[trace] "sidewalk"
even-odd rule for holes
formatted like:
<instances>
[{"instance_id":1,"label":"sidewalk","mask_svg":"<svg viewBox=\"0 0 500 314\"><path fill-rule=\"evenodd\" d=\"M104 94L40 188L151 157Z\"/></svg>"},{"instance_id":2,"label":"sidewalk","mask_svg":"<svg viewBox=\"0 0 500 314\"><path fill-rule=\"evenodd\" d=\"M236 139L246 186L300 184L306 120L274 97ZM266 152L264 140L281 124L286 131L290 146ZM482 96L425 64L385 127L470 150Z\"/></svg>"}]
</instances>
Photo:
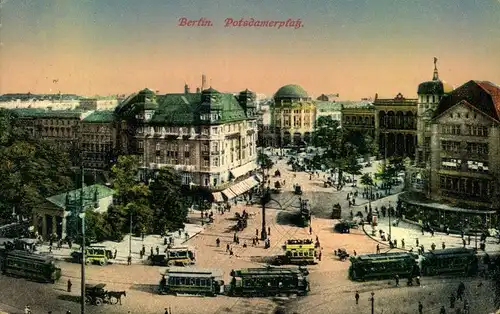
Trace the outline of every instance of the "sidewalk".
<instances>
[{"instance_id":1,"label":"sidewalk","mask_svg":"<svg viewBox=\"0 0 500 314\"><path fill-rule=\"evenodd\" d=\"M391 237L393 240L397 240L397 248L402 249L401 240L405 240L405 249L408 250L413 248L414 253L418 251L416 247L416 239L419 239L419 245L423 245L426 251L430 250L433 242L436 246L436 249L442 249L442 243L444 242L446 248L454 248L463 247L461 235L454 234L446 235L445 233L435 232L433 237L429 232L425 232L423 236L421 230L418 226L401 221L399 221L399 227L391 226ZM368 225L364 225L365 233L376 242L389 246L388 241L382 241L380 237L379 230L384 231L388 236L389 232L389 228L388 217L384 218L378 217L375 236L372 236L372 227ZM485 253L496 253L500 252L500 246L497 240L489 236L486 240ZM475 238L471 237L470 245L467 243L466 248L476 248ZM477 244L479 248L479 235L477 238ZM394 221L391 216L391 224ZM468 240L467 235L464 239Z\"/></svg>"},{"instance_id":2,"label":"sidewalk","mask_svg":"<svg viewBox=\"0 0 500 314\"><path fill-rule=\"evenodd\" d=\"M129 235L125 235L124 239L120 242L107 241L99 243L93 243L92 245L104 246L112 251L117 250L117 255L116 259L109 261L114 264L127 264L127 258L129 254L129 244L131 244L132 257L132 264L143 264L147 262L147 256L149 256L151 247L156 255L156 247L158 247L161 255L167 247L164 244L164 239L159 235L146 235L143 241L141 237L132 237L131 242ZM182 246L185 242L198 234L204 230L204 227L196 224L186 224L184 230L181 231L181 235L177 232L172 232L164 237L174 237L174 246ZM61 249L57 249L53 248L52 255L58 260L64 260L70 258L71 252L76 250L80 250L80 246L77 244L70 249L66 243ZM49 254L49 248L48 243L44 243L44 244L37 246L37 252L42 253ZM143 245L145 246L146 254L141 261L139 252L141 251ZM188 240L185 237L185 231L189 236Z\"/></svg>"}]
</instances>

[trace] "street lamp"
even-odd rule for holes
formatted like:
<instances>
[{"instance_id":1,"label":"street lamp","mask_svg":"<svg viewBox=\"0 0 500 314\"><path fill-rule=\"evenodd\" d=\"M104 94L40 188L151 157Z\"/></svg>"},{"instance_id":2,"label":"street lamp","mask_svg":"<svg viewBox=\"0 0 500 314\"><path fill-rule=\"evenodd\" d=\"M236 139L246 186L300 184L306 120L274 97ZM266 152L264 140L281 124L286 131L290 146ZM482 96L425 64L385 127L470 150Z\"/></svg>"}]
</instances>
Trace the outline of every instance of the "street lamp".
<instances>
[{"instance_id":1,"label":"street lamp","mask_svg":"<svg viewBox=\"0 0 500 314\"><path fill-rule=\"evenodd\" d=\"M391 203L389 200L389 205L387 211L388 211L389 225L389 236L391 239L392 242L391 229L391 209L390 211L391 207Z\"/></svg>"},{"instance_id":2,"label":"street lamp","mask_svg":"<svg viewBox=\"0 0 500 314\"><path fill-rule=\"evenodd\" d=\"M81 251L82 255L81 264L81 313L84 314L85 312L85 266L86 262L85 249L85 214L86 213L82 212L78 215L82 220L82 238Z\"/></svg>"}]
</instances>

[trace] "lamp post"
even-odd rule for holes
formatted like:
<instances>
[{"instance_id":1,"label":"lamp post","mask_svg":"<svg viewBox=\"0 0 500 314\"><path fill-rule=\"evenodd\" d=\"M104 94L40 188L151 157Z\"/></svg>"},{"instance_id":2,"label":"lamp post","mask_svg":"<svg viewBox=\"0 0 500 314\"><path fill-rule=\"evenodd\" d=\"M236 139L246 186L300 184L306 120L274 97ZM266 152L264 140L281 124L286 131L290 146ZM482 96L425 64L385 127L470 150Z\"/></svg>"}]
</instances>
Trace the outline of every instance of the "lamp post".
<instances>
[{"instance_id":1,"label":"lamp post","mask_svg":"<svg viewBox=\"0 0 500 314\"><path fill-rule=\"evenodd\" d=\"M131 260L132 255L131 255L132 233L132 214L130 214L130 222L129 229L130 227L129 232L130 232L129 237L129 259Z\"/></svg>"},{"instance_id":2,"label":"lamp post","mask_svg":"<svg viewBox=\"0 0 500 314\"><path fill-rule=\"evenodd\" d=\"M85 213L82 211L79 215L79 216L82 220L82 238L81 251L82 255L81 266L81 314L85 314L85 266L86 262L85 249Z\"/></svg>"},{"instance_id":3,"label":"lamp post","mask_svg":"<svg viewBox=\"0 0 500 314\"><path fill-rule=\"evenodd\" d=\"M261 229L262 227L261 234L261 240L263 241L267 239L266 222L266 203L269 199L269 195L268 186L266 189L266 178L264 168L262 168L263 172L262 191L261 201L262 211L262 224Z\"/></svg>"},{"instance_id":4,"label":"lamp post","mask_svg":"<svg viewBox=\"0 0 500 314\"><path fill-rule=\"evenodd\" d=\"M391 229L391 209L390 211L391 206L391 202L389 200L389 205L387 211L388 211L389 225L389 236L391 239L392 242Z\"/></svg>"},{"instance_id":5,"label":"lamp post","mask_svg":"<svg viewBox=\"0 0 500 314\"><path fill-rule=\"evenodd\" d=\"M371 305L371 314L374 314L374 292L371 292L371 299L370 297Z\"/></svg>"}]
</instances>

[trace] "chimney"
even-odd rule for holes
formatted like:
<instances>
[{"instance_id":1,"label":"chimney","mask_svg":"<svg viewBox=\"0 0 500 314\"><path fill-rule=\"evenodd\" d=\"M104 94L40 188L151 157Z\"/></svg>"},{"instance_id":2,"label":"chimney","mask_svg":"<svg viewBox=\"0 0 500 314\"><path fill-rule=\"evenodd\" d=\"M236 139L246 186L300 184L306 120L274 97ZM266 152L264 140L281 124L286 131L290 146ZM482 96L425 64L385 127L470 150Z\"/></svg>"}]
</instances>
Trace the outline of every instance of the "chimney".
<instances>
[{"instance_id":1,"label":"chimney","mask_svg":"<svg viewBox=\"0 0 500 314\"><path fill-rule=\"evenodd\" d=\"M202 91L206 89L207 88L206 85L206 78L205 74L202 74L202 82L201 89Z\"/></svg>"},{"instance_id":2,"label":"chimney","mask_svg":"<svg viewBox=\"0 0 500 314\"><path fill-rule=\"evenodd\" d=\"M378 98L378 93L376 93L375 96L375 102Z\"/></svg>"},{"instance_id":3,"label":"chimney","mask_svg":"<svg viewBox=\"0 0 500 314\"><path fill-rule=\"evenodd\" d=\"M189 94L190 93L190 89L188 84L185 84L184 88L184 92L185 94Z\"/></svg>"},{"instance_id":4,"label":"chimney","mask_svg":"<svg viewBox=\"0 0 500 314\"><path fill-rule=\"evenodd\" d=\"M200 93L200 89L198 86L196 89L196 93Z\"/></svg>"}]
</instances>

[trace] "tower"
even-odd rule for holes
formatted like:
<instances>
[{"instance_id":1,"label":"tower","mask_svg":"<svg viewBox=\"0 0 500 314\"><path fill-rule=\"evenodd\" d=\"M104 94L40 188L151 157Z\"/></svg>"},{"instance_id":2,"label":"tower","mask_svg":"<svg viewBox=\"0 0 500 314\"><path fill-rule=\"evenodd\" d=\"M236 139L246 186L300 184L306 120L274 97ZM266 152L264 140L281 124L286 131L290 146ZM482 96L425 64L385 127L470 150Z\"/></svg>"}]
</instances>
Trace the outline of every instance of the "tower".
<instances>
[{"instance_id":1,"label":"tower","mask_svg":"<svg viewBox=\"0 0 500 314\"><path fill-rule=\"evenodd\" d=\"M433 116L434 112L438 106L440 101L444 95L452 91L453 89L450 85L445 82L440 80L437 65L438 58L434 57L434 67L432 80L421 83L418 87L417 122L417 145L416 158L417 164L424 164L427 162L430 152L430 142L431 132L430 123Z\"/></svg>"},{"instance_id":2,"label":"tower","mask_svg":"<svg viewBox=\"0 0 500 314\"><path fill-rule=\"evenodd\" d=\"M206 83L206 78L205 74L202 74L202 82L201 89L202 91L206 89L207 88Z\"/></svg>"}]
</instances>

